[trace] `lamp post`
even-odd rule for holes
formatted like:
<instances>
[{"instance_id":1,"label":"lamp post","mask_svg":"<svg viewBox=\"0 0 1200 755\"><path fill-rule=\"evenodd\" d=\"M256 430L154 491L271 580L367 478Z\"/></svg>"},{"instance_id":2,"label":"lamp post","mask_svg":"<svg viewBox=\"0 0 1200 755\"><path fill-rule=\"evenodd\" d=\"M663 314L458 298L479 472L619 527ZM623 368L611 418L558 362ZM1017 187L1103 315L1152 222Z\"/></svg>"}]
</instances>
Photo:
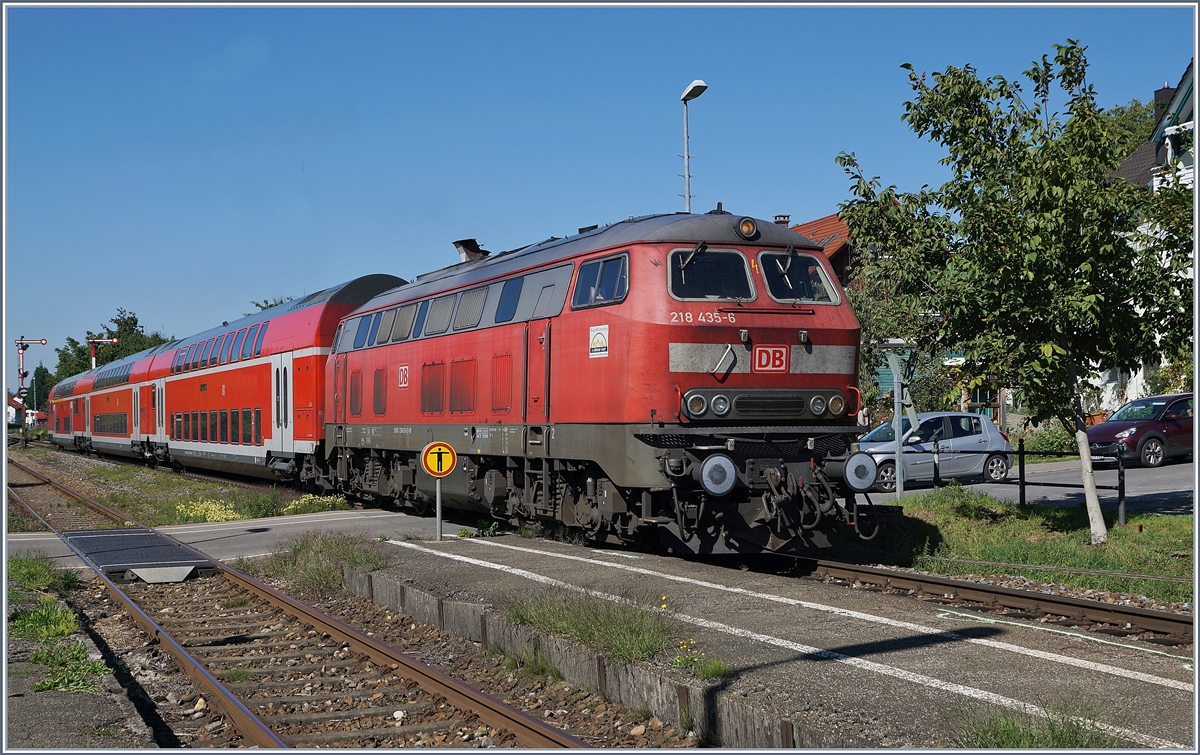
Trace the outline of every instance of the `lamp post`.
<instances>
[{"instance_id":1,"label":"lamp post","mask_svg":"<svg viewBox=\"0 0 1200 755\"><path fill-rule=\"evenodd\" d=\"M684 151L683 155L685 170L683 176L685 180L685 191L683 195L685 199L685 212L690 213L690 200L692 196L690 192L690 165L688 119L688 102L700 96L707 88L707 84L702 80L694 80L685 90L681 96L684 108Z\"/></svg>"},{"instance_id":2,"label":"lamp post","mask_svg":"<svg viewBox=\"0 0 1200 755\"><path fill-rule=\"evenodd\" d=\"M91 349L91 369L96 369L96 344L101 343L114 344L114 345L118 343L118 339L114 337L115 338L104 339L100 338L94 339L87 339L87 341L90 345Z\"/></svg>"}]
</instances>

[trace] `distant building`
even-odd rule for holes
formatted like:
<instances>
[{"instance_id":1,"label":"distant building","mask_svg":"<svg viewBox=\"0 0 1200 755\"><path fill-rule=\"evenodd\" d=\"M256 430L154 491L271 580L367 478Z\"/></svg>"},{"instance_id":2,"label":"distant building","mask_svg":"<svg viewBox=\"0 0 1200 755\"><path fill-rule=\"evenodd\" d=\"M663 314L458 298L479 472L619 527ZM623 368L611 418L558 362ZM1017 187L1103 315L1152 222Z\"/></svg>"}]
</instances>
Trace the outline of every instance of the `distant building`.
<instances>
[{"instance_id":1,"label":"distant building","mask_svg":"<svg viewBox=\"0 0 1200 755\"><path fill-rule=\"evenodd\" d=\"M851 266L851 260L853 252L849 237L849 229L836 213L812 221L790 226L792 230L819 244L829 260L842 287L848 284L848 271ZM790 215L776 215L776 223L781 219L790 220Z\"/></svg>"}]
</instances>

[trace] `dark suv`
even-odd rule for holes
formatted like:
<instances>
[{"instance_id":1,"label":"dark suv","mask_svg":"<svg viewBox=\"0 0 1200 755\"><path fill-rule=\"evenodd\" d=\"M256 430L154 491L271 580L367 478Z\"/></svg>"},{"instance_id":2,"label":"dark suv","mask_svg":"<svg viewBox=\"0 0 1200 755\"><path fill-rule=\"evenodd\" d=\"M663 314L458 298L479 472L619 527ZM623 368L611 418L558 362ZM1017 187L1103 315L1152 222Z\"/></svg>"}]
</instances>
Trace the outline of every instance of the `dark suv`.
<instances>
[{"instance_id":1,"label":"dark suv","mask_svg":"<svg viewBox=\"0 0 1200 755\"><path fill-rule=\"evenodd\" d=\"M1114 457L1119 453L1126 460L1137 460L1143 467L1159 467L1168 457L1189 455L1193 450L1193 393L1150 397L1130 402L1118 409L1107 421L1087 429L1087 434L1093 458Z\"/></svg>"}]
</instances>

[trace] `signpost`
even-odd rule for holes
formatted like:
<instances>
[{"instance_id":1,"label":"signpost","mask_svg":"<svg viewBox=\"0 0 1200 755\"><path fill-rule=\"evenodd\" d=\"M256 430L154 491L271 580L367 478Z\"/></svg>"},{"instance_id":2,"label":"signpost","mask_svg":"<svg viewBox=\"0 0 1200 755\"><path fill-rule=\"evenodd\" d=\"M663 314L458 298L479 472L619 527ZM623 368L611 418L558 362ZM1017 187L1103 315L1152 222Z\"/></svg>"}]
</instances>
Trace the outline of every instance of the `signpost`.
<instances>
[{"instance_id":1,"label":"signpost","mask_svg":"<svg viewBox=\"0 0 1200 755\"><path fill-rule=\"evenodd\" d=\"M457 456L453 448L445 442L436 441L429 444L422 450L421 457L422 465L426 473L435 478L436 502L436 541L442 541L442 512L441 479L451 473L456 467Z\"/></svg>"}]
</instances>

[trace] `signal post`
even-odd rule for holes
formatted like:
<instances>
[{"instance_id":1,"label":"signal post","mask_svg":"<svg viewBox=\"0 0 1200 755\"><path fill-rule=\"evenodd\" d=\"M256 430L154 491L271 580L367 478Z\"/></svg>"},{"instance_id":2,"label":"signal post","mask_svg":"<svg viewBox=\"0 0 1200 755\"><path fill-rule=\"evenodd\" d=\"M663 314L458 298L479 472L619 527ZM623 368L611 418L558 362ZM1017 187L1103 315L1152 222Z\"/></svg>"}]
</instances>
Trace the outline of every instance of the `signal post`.
<instances>
[{"instance_id":1,"label":"signal post","mask_svg":"<svg viewBox=\"0 0 1200 755\"><path fill-rule=\"evenodd\" d=\"M441 479L449 474L455 469L457 459L456 452L448 443L437 441L428 444L422 451L421 456L422 465L426 473L435 478L436 514L436 541L442 541L442 510Z\"/></svg>"},{"instance_id":2,"label":"signal post","mask_svg":"<svg viewBox=\"0 0 1200 755\"><path fill-rule=\"evenodd\" d=\"M19 388L17 396L25 407L18 418L21 435L21 449L27 448L27 436L25 412L28 408L26 401L28 391L24 386L24 381L28 374L24 367L24 352L31 345L47 345L47 339L26 339L22 336L14 341L18 349L18 368ZM36 416L36 394L34 410Z\"/></svg>"}]
</instances>

